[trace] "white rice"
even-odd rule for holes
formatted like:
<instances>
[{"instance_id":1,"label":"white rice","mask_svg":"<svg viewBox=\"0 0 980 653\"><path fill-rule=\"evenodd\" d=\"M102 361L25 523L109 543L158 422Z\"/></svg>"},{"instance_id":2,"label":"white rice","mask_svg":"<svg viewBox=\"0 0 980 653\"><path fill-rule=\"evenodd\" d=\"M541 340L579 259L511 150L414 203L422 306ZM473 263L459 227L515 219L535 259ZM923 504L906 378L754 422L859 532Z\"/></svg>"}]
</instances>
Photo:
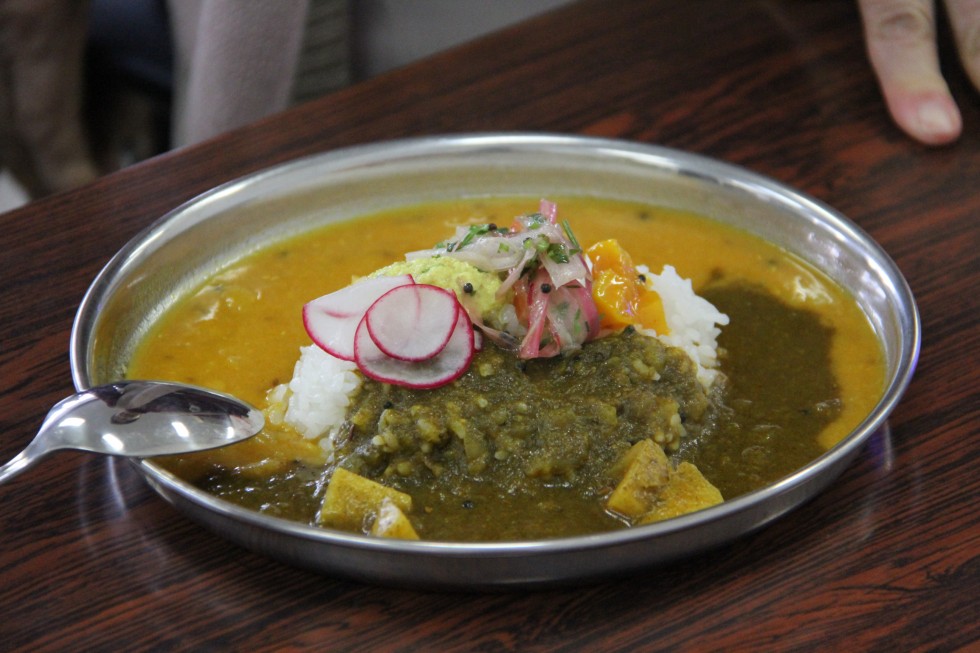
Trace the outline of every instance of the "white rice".
<instances>
[{"instance_id":1,"label":"white rice","mask_svg":"<svg viewBox=\"0 0 980 653\"><path fill-rule=\"evenodd\" d=\"M276 420L277 412L283 422L289 425L306 438L318 439L328 458L332 460L335 441L349 405L349 396L360 386L361 378L356 372L356 363L341 360L327 353L314 344L300 349L300 357L295 366L292 380L269 391L270 419ZM275 411L276 405L286 410Z\"/></svg>"},{"instance_id":2,"label":"white rice","mask_svg":"<svg viewBox=\"0 0 980 653\"><path fill-rule=\"evenodd\" d=\"M666 345L680 348L687 353L697 366L697 377L705 388L710 388L718 376L717 338L721 331L718 327L729 324L728 316L720 312L710 302L694 293L691 280L680 277L672 266L664 266L662 273L658 275L651 273L647 266L637 265L637 271L644 276L648 287L658 293L663 304L669 334L658 334L652 329L641 330L658 338Z\"/></svg>"}]
</instances>

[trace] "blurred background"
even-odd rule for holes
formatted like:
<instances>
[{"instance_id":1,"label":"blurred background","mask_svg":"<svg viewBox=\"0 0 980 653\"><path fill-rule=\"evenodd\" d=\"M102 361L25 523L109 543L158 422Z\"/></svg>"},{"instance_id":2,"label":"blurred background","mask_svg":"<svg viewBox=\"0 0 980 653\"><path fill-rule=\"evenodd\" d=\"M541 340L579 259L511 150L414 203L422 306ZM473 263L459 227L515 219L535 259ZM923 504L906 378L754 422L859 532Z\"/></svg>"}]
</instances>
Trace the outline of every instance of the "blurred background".
<instances>
[{"instance_id":1,"label":"blurred background","mask_svg":"<svg viewBox=\"0 0 980 653\"><path fill-rule=\"evenodd\" d=\"M300 102L313 99L566 3L571 0L182 0L0 0L0 213L30 200L69 188L173 148L196 142Z\"/></svg>"}]
</instances>

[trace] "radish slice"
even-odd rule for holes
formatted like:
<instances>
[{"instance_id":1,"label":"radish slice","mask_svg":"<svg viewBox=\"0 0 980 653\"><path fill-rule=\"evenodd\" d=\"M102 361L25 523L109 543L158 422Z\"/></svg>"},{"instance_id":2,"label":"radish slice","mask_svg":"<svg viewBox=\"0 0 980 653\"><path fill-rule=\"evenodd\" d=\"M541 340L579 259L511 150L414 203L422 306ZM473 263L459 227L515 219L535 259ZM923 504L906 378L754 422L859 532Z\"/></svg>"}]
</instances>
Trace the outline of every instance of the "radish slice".
<instances>
[{"instance_id":1,"label":"radish slice","mask_svg":"<svg viewBox=\"0 0 980 653\"><path fill-rule=\"evenodd\" d=\"M336 317L355 317L359 320L376 300L382 295L394 288L415 283L411 275L365 277L352 284L334 292L313 300L306 305L315 307L317 311Z\"/></svg>"},{"instance_id":2,"label":"radish slice","mask_svg":"<svg viewBox=\"0 0 980 653\"><path fill-rule=\"evenodd\" d=\"M364 322L372 340L383 353L395 359L412 362L428 359L439 353L446 345L455 328L461 307L454 293L437 286L423 284L402 285L388 291L374 302L364 315Z\"/></svg>"},{"instance_id":3,"label":"radish slice","mask_svg":"<svg viewBox=\"0 0 980 653\"><path fill-rule=\"evenodd\" d=\"M330 354L340 359L350 361L354 361L354 351L353 344L356 331L365 313L378 298L394 288L414 284L414 280L409 274L391 277L371 277L363 279L351 285L307 303L303 309L303 317L304 327L314 343Z\"/></svg>"},{"instance_id":4,"label":"radish slice","mask_svg":"<svg viewBox=\"0 0 980 653\"><path fill-rule=\"evenodd\" d=\"M367 319L362 320L356 331L354 342L355 361L363 375L378 381L418 389L427 389L437 387L458 379L468 368L474 353L474 336L472 324L465 310L459 310L455 326L449 339L441 350L433 357L420 361L399 360L384 353L373 340L367 326Z\"/></svg>"}]
</instances>

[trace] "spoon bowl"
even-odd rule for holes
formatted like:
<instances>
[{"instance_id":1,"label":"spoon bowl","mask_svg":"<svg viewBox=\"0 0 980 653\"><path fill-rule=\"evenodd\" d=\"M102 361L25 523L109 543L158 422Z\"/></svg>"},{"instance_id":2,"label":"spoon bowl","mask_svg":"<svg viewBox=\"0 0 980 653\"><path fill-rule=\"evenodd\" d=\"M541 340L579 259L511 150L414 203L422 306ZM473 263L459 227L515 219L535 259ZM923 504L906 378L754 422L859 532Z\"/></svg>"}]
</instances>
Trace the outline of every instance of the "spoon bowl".
<instances>
[{"instance_id":1,"label":"spoon bowl","mask_svg":"<svg viewBox=\"0 0 980 653\"><path fill-rule=\"evenodd\" d=\"M122 381L92 388L73 395L59 402L49 411L36 436L22 452L0 468L0 484L27 469L48 453L60 449L73 449L104 454L138 458L189 453L225 446L255 436L265 424L260 411L234 397L196 386L161 381Z\"/></svg>"}]
</instances>

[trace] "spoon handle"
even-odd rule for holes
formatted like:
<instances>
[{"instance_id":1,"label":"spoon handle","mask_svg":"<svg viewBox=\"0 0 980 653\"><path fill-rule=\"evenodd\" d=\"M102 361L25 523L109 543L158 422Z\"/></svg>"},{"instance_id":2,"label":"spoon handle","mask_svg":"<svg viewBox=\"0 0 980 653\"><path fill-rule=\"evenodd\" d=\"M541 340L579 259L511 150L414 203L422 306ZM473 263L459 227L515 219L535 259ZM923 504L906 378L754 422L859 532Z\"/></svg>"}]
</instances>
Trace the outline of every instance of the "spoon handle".
<instances>
[{"instance_id":1,"label":"spoon handle","mask_svg":"<svg viewBox=\"0 0 980 653\"><path fill-rule=\"evenodd\" d=\"M43 456L50 450L38 445L36 440L30 443L25 449L12 459L0 467L0 484L5 482L31 467Z\"/></svg>"},{"instance_id":2,"label":"spoon handle","mask_svg":"<svg viewBox=\"0 0 980 653\"><path fill-rule=\"evenodd\" d=\"M188 453L228 445L253 436L263 429L264 417L261 411L233 397L199 387L170 382L128 380L95 387L70 396L57 403L48 413L35 437L21 453L0 467L0 484L30 467L45 454L58 449L68 449L141 458Z\"/></svg>"}]
</instances>

